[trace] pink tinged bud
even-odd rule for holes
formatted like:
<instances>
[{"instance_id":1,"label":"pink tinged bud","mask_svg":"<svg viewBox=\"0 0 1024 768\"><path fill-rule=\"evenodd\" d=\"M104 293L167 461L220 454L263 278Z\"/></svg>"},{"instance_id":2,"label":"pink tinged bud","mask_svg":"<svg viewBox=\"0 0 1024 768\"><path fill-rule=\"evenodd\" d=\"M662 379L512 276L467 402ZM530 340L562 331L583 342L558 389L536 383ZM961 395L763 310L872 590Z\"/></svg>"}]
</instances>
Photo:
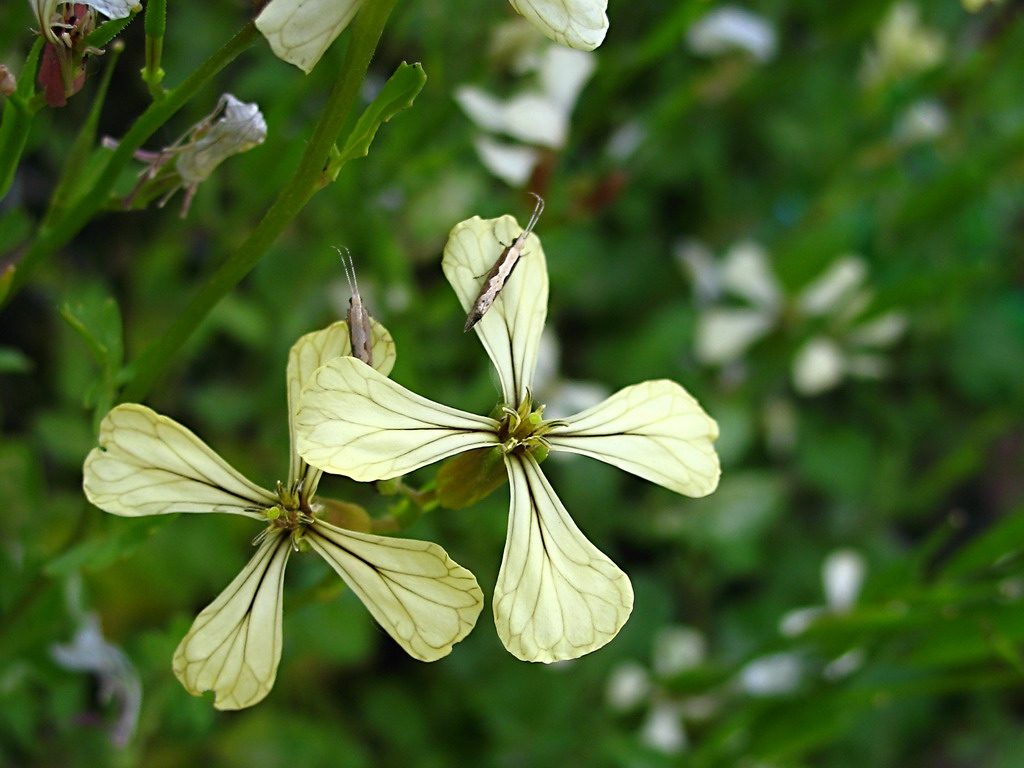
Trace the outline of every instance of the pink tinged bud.
<instances>
[{"instance_id":1,"label":"pink tinged bud","mask_svg":"<svg viewBox=\"0 0 1024 768\"><path fill-rule=\"evenodd\" d=\"M0 93L6 96L10 96L15 93L17 85L16 78L5 65L0 65Z\"/></svg>"}]
</instances>

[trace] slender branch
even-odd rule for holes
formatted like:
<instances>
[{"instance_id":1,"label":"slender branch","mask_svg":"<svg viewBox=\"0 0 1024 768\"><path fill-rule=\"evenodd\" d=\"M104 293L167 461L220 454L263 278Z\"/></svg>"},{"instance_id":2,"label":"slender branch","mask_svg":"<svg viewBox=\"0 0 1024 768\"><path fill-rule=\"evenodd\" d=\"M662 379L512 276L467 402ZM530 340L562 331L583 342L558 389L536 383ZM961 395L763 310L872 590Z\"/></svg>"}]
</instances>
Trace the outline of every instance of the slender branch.
<instances>
[{"instance_id":1,"label":"slender branch","mask_svg":"<svg viewBox=\"0 0 1024 768\"><path fill-rule=\"evenodd\" d=\"M166 24L166 0L148 0L145 9L145 66L142 71L142 78L147 85L153 99L158 100L164 97L165 91L161 84L165 73L161 66L162 50Z\"/></svg>"},{"instance_id":2,"label":"slender branch","mask_svg":"<svg viewBox=\"0 0 1024 768\"><path fill-rule=\"evenodd\" d=\"M85 194L60 218L42 227L21 261L16 265L10 289L4 300L9 301L25 283L44 258L69 242L100 209L104 205L121 173L132 159L135 151L215 75L256 40L257 34L254 24L250 22L178 86L153 103L137 120L112 153L93 187Z\"/></svg>"},{"instance_id":3,"label":"slender branch","mask_svg":"<svg viewBox=\"0 0 1024 768\"><path fill-rule=\"evenodd\" d=\"M365 5L357 16L339 80L330 95L296 172L281 191L256 228L234 254L229 257L205 283L164 334L137 356L130 366L131 379L121 396L121 402L142 400L169 366L182 346L217 303L247 275L313 195L321 186L321 177L331 150L353 106L384 27L396 0L376 0Z\"/></svg>"},{"instance_id":4,"label":"slender branch","mask_svg":"<svg viewBox=\"0 0 1024 768\"><path fill-rule=\"evenodd\" d=\"M39 36L33 46L19 75L19 80L16 92L9 96L4 106L2 120L0 124L0 201L4 198L11 185L23 151L26 144L33 117L39 106L33 99L34 93L34 82L43 45L43 38Z\"/></svg>"}]
</instances>

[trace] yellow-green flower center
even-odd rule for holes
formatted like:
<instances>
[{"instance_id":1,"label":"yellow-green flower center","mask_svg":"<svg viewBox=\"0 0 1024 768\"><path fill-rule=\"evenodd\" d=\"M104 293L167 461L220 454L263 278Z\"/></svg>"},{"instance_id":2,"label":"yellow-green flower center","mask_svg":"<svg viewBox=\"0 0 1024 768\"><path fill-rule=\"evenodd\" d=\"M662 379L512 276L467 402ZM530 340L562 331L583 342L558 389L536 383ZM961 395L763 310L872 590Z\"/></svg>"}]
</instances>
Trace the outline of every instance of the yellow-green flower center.
<instances>
[{"instance_id":1,"label":"yellow-green flower center","mask_svg":"<svg viewBox=\"0 0 1024 768\"><path fill-rule=\"evenodd\" d=\"M533 453L538 460L543 460L547 455L549 447L544 436L562 423L557 421L544 421L543 417L544 405L537 406L528 395L515 410L507 405L502 405L497 416L500 421L497 433L504 454L516 454Z\"/></svg>"}]
</instances>

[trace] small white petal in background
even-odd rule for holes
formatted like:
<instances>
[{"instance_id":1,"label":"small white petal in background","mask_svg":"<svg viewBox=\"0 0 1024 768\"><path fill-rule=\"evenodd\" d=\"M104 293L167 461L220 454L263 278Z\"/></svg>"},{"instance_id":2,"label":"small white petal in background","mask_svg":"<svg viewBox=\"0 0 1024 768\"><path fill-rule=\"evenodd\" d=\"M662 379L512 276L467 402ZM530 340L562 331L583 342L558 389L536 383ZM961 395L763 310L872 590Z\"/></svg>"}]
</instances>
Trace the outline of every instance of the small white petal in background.
<instances>
[{"instance_id":1,"label":"small white petal in background","mask_svg":"<svg viewBox=\"0 0 1024 768\"><path fill-rule=\"evenodd\" d=\"M738 297L745 299L755 306L767 310L776 310L781 302L782 289L771 268L770 258L766 250L758 243L749 239L734 244L725 255L721 269L721 279L723 288Z\"/></svg>"},{"instance_id":2,"label":"small white petal in background","mask_svg":"<svg viewBox=\"0 0 1024 768\"><path fill-rule=\"evenodd\" d=\"M689 28L686 37L689 48L695 54L708 57L736 51L745 52L761 63L769 61L775 54L777 43L775 30L765 18L738 6L725 5L718 7L704 15Z\"/></svg>"},{"instance_id":3,"label":"small white petal in background","mask_svg":"<svg viewBox=\"0 0 1024 768\"><path fill-rule=\"evenodd\" d=\"M698 359L705 364L719 365L737 361L750 346L770 331L775 323L775 315L756 309L711 308L699 316L696 330L695 353Z\"/></svg>"},{"instance_id":4,"label":"small white petal in background","mask_svg":"<svg viewBox=\"0 0 1024 768\"><path fill-rule=\"evenodd\" d=\"M940 32L922 25L920 21L920 8L912 2L900 2L893 5L876 32L874 47L866 51L861 69L861 81L870 88L889 81L907 78L928 70L939 64L946 55L946 43Z\"/></svg>"},{"instance_id":5,"label":"small white petal in background","mask_svg":"<svg viewBox=\"0 0 1024 768\"><path fill-rule=\"evenodd\" d=\"M799 686L802 676L802 665L798 657L791 653L779 653L755 659L747 664L741 671L739 677L739 684L745 692L753 696L766 697L783 695L794 692Z\"/></svg>"},{"instance_id":6,"label":"small white petal in background","mask_svg":"<svg viewBox=\"0 0 1024 768\"><path fill-rule=\"evenodd\" d=\"M833 313L844 308L843 305L849 303L867 276L867 267L863 259L857 256L848 255L839 258L822 274L805 287L797 299L797 307L807 316L818 316Z\"/></svg>"},{"instance_id":7,"label":"small white petal in background","mask_svg":"<svg viewBox=\"0 0 1024 768\"><path fill-rule=\"evenodd\" d=\"M607 154L615 161L621 163L626 161L633 155L646 139L647 135L646 129L637 121L631 121L622 125L613 132L608 142L606 149Z\"/></svg>"},{"instance_id":8,"label":"small white petal in background","mask_svg":"<svg viewBox=\"0 0 1024 768\"><path fill-rule=\"evenodd\" d=\"M634 661L626 661L616 666L612 671L607 682L605 697L610 708L618 712L626 712L635 708L647 699L651 691L651 683L646 668Z\"/></svg>"},{"instance_id":9,"label":"small white petal in background","mask_svg":"<svg viewBox=\"0 0 1024 768\"><path fill-rule=\"evenodd\" d=\"M549 328L545 328L539 341L533 391L537 401L545 403L545 418L552 419L564 418L583 411L603 401L610 393L608 388L595 382L565 379L560 376L560 345L554 332Z\"/></svg>"},{"instance_id":10,"label":"small white petal in background","mask_svg":"<svg viewBox=\"0 0 1024 768\"><path fill-rule=\"evenodd\" d=\"M823 670L823 675L827 680L836 681L848 676L859 669L864 663L866 656L864 649L860 648L855 648L845 653L827 664Z\"/></svg>"},{"instance_id":11,"label":"small white petal in background","mask_svg":"<svg viewBox=\"0 0 1024 768\"><path fill-rule=\"evenodd\" d=\"M823 393L837 386L842 380L846 372L846 360L842 350L836 342L824 336L816 336L806 342L798 351L793 361L792 374L794 388L802 395L811 396Z\"/></svg>"},{"instance_id":12,"label":"small white petal in background","mask_svg":"<svg viewBox=\"0 0 1024 768\"><path fill-rule=\"evenodd\" d=\"M949 123L949 115L942 103L934 99L922 99L912 104L902 115L897 122L894 131L894 139L901 144L911 144L930 141L940 138L948 131Z\"/></svg>"},{"instance_id":13,"label":"small white petal in background","mask_svg":"<svg viewBox=\"0 0 1024 768\"><path fill-rule=\"evenodd\" d=\"M852 343L860 346L877 348L891 346L906 332L908 321L904 314L896 312L891 312L859 325L850 332L849 339Z\"/></svg>"},{"instance_id":14,"label":"small white petal in background","mask_svg":"<svg viewBox=\"0 0 1024 768\"><path fill-rule=\"evenodd\" d=\"M654 640L653 653L653 667L656 674L663 678L669 678L698 667L706 659L707 645L704 636L698 630L685 626L668 626L659 631Z\"/></svg>"},{"instance_id":15,"label":"small white petal in background","mask_svg":"<svg viewBox=\"0 0 1024 768\"><path fill-rule=\"evenodd\" d=\"M51 655L56 663L67 670L85 672L95 675L99 685L99 696L104 703L116 699L119 710L117 718L111 730L111 739L114 744L122 747L128 744L135 732L141 706L142 688L138 675L125 653L117 646L110 643L103 637L98 616L87 613L70 644L50 646Z\"/></svg>"},{"instance_id":16,"label":"small white petal in background","mask_svg":"<svg viewBox=\"0 0 1024 768\"><path fill-rule=\"evenodd\" d=\"M703 242L694 238L688 238L678 242L675 247L675 257L681 268L688 273L693 284L694 297L699 304L705 304L713 302L721 296L722 288L720 273L721 269L717 263L711 249Z\"/></svg>"},{"instance_id":17,"label":"small white petal in background","mask_svg":"<svg viewBox=\"0 0 1024 768\"><path fill-rule=\"evenodd\" d=\"M525 146L497 142L488 136L478 136L475 145L483 163L494 175L513 186L524 186L540 157L537 147L558 150L567 143L570 127L570 116L582 89L593 73L597 61L593 54L549 44L541 52L516 64L526 66L533 82L509 98L500 98L475 85L462 85L455 89L454 97L465 114L486 134L493 134L513 139ZM527 169L526 164L532 157L532 162Z\"/></svg>"},{"instance_id":18,"label":"small white petal in background","mask_svg":"<svg viewBox=\"0 0 1024 768\"><path fill-rule=\"evenodd\" d=\"M522 187L527 183L540 157L539 151L528 146L497 141L481 133L474 138L474 146L485 167L496 177L514 187Z\"/></svg>"},{"instance_id":19,"label":"small white petal in background","mask_svg":"<svg viewBox=\"0 0 1024 768\"><path fill-rule=\"evenodd\" d=\"M640 732L640 739L646 746L665 754L678 754L687 748L688 742L681 715L676 705L670 702L658 702L652 708Z\"/></svg>"},{"instance_id":20,"label":"small white petal in background","mask_svg":"<svg viewBox=\"0 0 1024 768\"><path fill-rule=\"evenodd\" d=\"M182 149L176 160L176 167L186 185L197 184L207 178L219 164L232 155L247 151L263 143L267 135L267 125L256 103L245 103L230 94L223 94L218 110L220 114L209 129L191 145Z\"/></svg>"},{"instance_id":21,"label":"small white petal in background","mask_svg":"<svg viewBox=\"0 0 1024 768\"><path fill-rule=\"evenodd\" d=\"M866 563L864 557L853 549L840 549L829 554L822 565L822 578L827 605L834 611L843 612L853 607L859 595L866 572Z\"/></svg>"}]
</instances>

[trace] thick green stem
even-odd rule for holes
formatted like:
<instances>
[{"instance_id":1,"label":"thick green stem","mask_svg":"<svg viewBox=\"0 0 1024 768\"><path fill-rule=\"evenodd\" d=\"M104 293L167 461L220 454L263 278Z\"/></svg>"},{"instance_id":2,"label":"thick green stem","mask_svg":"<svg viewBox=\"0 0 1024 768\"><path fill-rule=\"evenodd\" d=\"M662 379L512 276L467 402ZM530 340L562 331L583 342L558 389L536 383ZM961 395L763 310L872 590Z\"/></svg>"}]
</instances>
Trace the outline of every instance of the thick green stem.
<instances>
[{"instance_id":1,"label":"thick green stem","mask_svg":"<svg viewBox=\"0 0 1024 768\"><path fill-rule=\"evenodd\" d=\"M25 283L44 258L70 241L105 203L122 171L132 159L137 149L215 75L255 41L257 32L253 23L249 23L184 81L155 102L139 117L111 155L93 187L79 198L73 207L58 219L42 227L23 258L16 266L10 289L5 300L9 300Z\"/></svg>"},{"instance_id":2,"label":"thick green stem","mask_svg":"<svg viewBox=\"0 0 1024 768\"><path fill-rule=\"evenodd\" d=\"M375 0L366 4L357 16L340 77L324 108L318 123L295 173L279 194L257 227L233 255L228 258L207 281L178 316L166 333L139 354L130 366L132 378L122 394L121 401L137 401L143 398L168 367L182 346L217 303L247 275L322 184L321 179L329 154L353 106L384 27L396 0Z\"/></svg>"},{"instance_id":3,"label":"thick green stem","mask_svg":"<svg viewBox=\"0 0 1024 768\"><path fill-rule=\"evenodd\" d=\"M166 20L166 0L148 0L145 9L145 66L142 72L142 77L148 88L153 99L158 100L164 97L165 91L161 84L165 73L161 66L163 41L165 32Z\"/></svg>"}]
</instances>

